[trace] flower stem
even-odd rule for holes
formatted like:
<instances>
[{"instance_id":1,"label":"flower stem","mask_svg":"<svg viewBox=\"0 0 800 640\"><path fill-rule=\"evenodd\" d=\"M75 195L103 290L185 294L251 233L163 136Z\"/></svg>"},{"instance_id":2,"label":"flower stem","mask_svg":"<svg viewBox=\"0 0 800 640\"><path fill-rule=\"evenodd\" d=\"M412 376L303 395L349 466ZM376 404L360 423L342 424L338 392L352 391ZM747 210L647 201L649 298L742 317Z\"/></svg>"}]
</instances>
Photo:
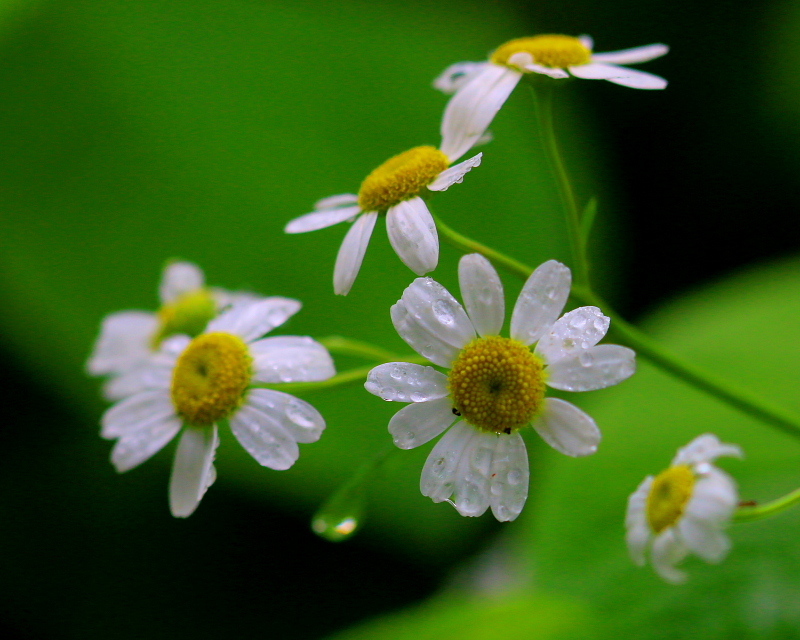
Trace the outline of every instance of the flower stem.
<instances>
[{"instance_id":1,"label":"flower stem","mask_svg":"<svg viewBox=\"0 0 800 640\"><path fill-rule=\"evenodd\" d=\"M580 216L575 196L558 146L553 124L553 88L547 83L540 86L530 87L534 100L536 114L543 145L552 171L555 177L558 190L565 216L573 262L574 279L577 286L588 286L589 280L589 269Z\"/></svg>"},{"instance_id":2,"label":"flower stem","mask_svg":"<svg viewBox=\"0 0 800 640\"><path fill-rule=\"evenodd\" d=\"M318 340L328 351L343 355L350 355L381 362L391 361L398 358L395 354L380 347L364 341L356 340L337 335L333 335Z\"/></svg>"},{"instance_id":3,"label":"flower stem","mask_svg":"<svg viewBox=\"0 0 800 640\"><path fill-rule=\"evenodd\" d=\"M737 523L744 522L753 522L767 518L782 512L800 503L800 487L786 495L763 505L755 506L744 506L739 508L734 515L733 521Z\"/></svg>"},{"instance_id":4,"label":"flower stem","mask_svg":"<svg viewBox=\"0 0 800 640\"><path fill-rule=\"evenodd\" d=\"M608 304L588 287L574 284L570 296L580 304L598 306L612 319L610 333L623 344L630 347L658 367L729 405L795 437L800 437L800 416L761 398L728 382L720 377L671 353L638 329L626 321L610 308ZM439 232L454 246L465 253L478 252L493 263L524 279L532 273L532 268L510 257L456 232L444 223L438 216L434 216Z\"/></svg>"}]
</instances>

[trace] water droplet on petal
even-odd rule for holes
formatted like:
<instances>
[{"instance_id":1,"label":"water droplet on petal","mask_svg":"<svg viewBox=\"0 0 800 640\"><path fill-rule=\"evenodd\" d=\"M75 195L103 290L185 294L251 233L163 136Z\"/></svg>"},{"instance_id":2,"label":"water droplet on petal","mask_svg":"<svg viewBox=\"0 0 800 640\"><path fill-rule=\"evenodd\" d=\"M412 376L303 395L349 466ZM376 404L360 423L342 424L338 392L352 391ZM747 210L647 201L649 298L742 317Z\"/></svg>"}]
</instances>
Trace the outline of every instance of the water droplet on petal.
<instances>
[{"instance_id":1,"label":"water droplet on petal","mask_svg":"<svg viewBox=\"0 0 800 640\"><path fill-rule=\"evenodd\" d=\"M451 325L454 323L454 312L451 303L447 300L440 300L435 301L432 306L432 309L435 316L442 324Z\"/></svg>"},{"instance_id":2,"label":"water droplet on petal","mask_svg":"<svg viewBox=\"0 0 800 640\"><path fill-rule=\"evenodd\" d=\"M508 472L507 477L508 483L511 485L517 485L521 482L522 478L522 473L517 469L513 469Z\"/></svg>"}]
</instances>

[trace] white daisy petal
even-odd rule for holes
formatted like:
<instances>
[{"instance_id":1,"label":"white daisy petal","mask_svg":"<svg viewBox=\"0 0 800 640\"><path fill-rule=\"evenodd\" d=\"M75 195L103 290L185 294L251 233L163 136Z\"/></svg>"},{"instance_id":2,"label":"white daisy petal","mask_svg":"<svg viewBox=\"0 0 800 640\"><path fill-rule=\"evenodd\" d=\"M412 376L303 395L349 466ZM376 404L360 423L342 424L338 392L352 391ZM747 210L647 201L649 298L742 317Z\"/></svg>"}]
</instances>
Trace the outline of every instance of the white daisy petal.
<instances>
[{"instance_id":1,"label":"white daisy petal","mask_svg":"<svg viewBox=\"0 0 800 640\"><path fill-rule=\"evenodd\" d=\"M427 332L459 350L476 337L475 331L469 318L463 308L453 296L441 285L430 278L418 278L404 290L401 301L412 316Z\"/></svg>"},{"instance_id":2,"label":"white daisy petal","mask_svg":"<svg viewBox=\"0 0 800 640\"><path fill-rule=\"evenodd\" d=\"M182 422L174 413L170 416L160 416L156 418L138 423L135 428L129 430L117 440L112 451L111 460L117 471L121 473L130 470L150 458L172 440L182 427Z\"/></svg>"},{"instance_id":3,"label":"white daisy petal","mask_svg":"<svg viewBox=\"0 0 800 640\"><path fill-rule=\"evenodd\" d=\"M633 88L658 90L667 87L667 82L664 78L648 73L623 67L598 62L584 65L569 67L570 74L585 79L604 79L614 83Z\"/></svg>"},{"instance_id":4,"label":"white daisy petal","mask_svg":"<svg viewBox=\"0 0 800 640\"><path fill-rule=\"evenodd\" d=\"M547 385L553 388L573 392L602 389L616 384L630 377L636 370L635 352L628 348L616 345L605 344L596 346L556 361L548 367Z\"/></svg>"},{"instance_id":5,"label":"white daisy petal","mask_svg":"<svg viewBox=\"0 0 800 640\"><path fill-rule=\"evenodd\" d=\"M486 258L479 254L464 255L460 260L458 269L460 290L467 313L475 329L480 336L493 335L499 334L503 324L505 303L503 289L499 276L494 268Z\"/></svg>"},{"instance_id":6,"label":"white daisy petal","mask_svg":"<svg viewBox=\"0 0 800 640\"><path fill-rule=\"evenodd\" d=\"M358 202L358 194L340 194L324 198L318 201L314 205L314 210L317 211L336 208L342 206L346 206L354 204Z\"/></svg>"},{"instance_id":7,"label":"white daisy petal","mask_svg":"<svg viewBox=\"0 0 800 640\"><path fill-rule=\"evenodd\" d=\"M492 512L498 521L513 521L521 512L527 499L529 483L529 467L527 451L522 436L518 432L510 435L497 435L490 471L489 493Z\"/></svg>"},{"instance_id":8,"label":"white daisy petal","mask_svg":"<svg viewBox=\"0 0 800 640\"><path fill-rule=\"evenodd\" d=\"M474 168L480 165L482 158L482 152L471 158L447 169L438 175L434 182L427 186L430 191L444 191L454 184L461 183L465 175Z\"/></svg>"},{"instance_id":9,"label":"white daisy petal","mask_svg":"<svg viewBox=\"0 0 800 640\"><path fill-rule=\"evenodd\" d=\"M213 466L215 452L219 443L217 427L213 426L204 428L187 427L183 431L175 454L169 488L170 507L173 517L187 517L193 513L207 489L213 482L216 476Z\"/></svg>"},{"instance_id":10,"label":"white daisy petal","mask_svg":"<svg viewBox=\"0 0 800 640\"><path fill-rule=\"evenodd\" d=\"M686 507L686 515L702 519L719 526L727 523L736 509L738 501L738 493L735 482L724 472L712 466L696 482L692 496ZM711 466L706 463L701 463L702 466Z\"/></svg>"},{"instance_id":11,"label":"white daisy petal","mask_svg":"<svg viewBox=\"0 0 800 640\"><path fill-rule=\"evenodd\" d=\"M108 381L103 388L103 394L106 399L113 401L120 400L148 390L169 390L171 384L173 373L172 367L159 366L152 364L146 364L135 368Z\"/></svg>"},{"instance_id":12,"label":"white daisy petal","mask_svg":"<svg viewBox=\"0 0 800 640\"><path fill-rule=\"evenodd\" d=\"M461 458L454 479L454 486L452 501L456 509L462 516L475 517L482 515L488 509L490 501L489 492L491 465L498 438L496 434L473 430L473 434L461 453Z\"/></svg>"},{"instance_id":13,"label":"white daisy petal","mask_svg":"<svg viewBox=\"0 0 800 640\"><path fill-rule=\"evenodd\" d=\"M246 404L268 415L280 424L296 442L303 443L317 442L326 426L323 416L311 405L307 402L289 394L269 389L254 389L249 392Z\"/></svg>"},{"instance_id":14,"label":"white daisy petal","mask_svg":"<svg viewBox=\"0 0 800 640\"><path fill-rule=\"evenodd\" d=\"M390 312L393 325L402 339L421 355L435 364L444 367L449 367L458 355L460 349L449 344L423 326L408 310L405 304L402 300L391 307Z\"/></svg>"},{"instance_id":15,"label":"white daisy petal","mask_svg":"<svg viewBox=\"0 0 800 640\"><path fill-rule=\"evenodd\" d=\"M581 307L566 314L556 321L540 339L535 349L536 353L542 356L551 366L558 361L567 358L578 356L598 343L605 335L611 321L596 307Z\"/></svg>"},{"instance_id":16,"label":"white daisy petal","mask_svg":"<svg viewBox=\"0 0 800 640\"><path fill-rule=\"evenodd\" d=\"M203 288L205 282L204 275L201 269L192 263L186 262L175 262L170 264L165 268L159 290L161 302L165 304L173 301L181 295L198 290Z\"/></svg>"},{"instance_id":17,"label":"white daisy petal","mask_svg":"<svg viewBox=\"0 0 800 640\"><path fill-rule=\"evenodd\" d=\"M522 73L506 67L488 63L456 92L446 107L441 127L442 143L440 149L453 163L473 146L489 126L498 111L522 77Z\"/></svg>"},{"instance_id":18,"label":"white daisy petal","mask_svg":"<svg viewBox=\"0 0 800 640\"><path fill-rule=\"evenodd\" d=\"M529 277L520 293L511 317L511 337L528 345L533 344L552 326L561 312L569 295L571 284L571 272L566 266L554 260L550 260L539 266Z\"/></svg>"},{"instance_id":19,"label":"white daisy petal","mask_svg":"<svg viewBox=\"0 0 800 640\"><path fill-rule=\"evenodd\" d=\"M285 470L291 467L299 456L299 449L296 441L284 427L273 413L268 413L248 403L241 407L237 413L229 419L231 429L234 435L240 443L253 457L259 464L277 470Z\"/></svg>"},{"instance_id":20,"label":"white daisy petal","mask_svg":"<svg viewBox=\"0 0 800 640\"><path fill-rule=\"evenodd\" d=\"M682 517L677 526L679 535L689 550L708 562L715 563L721 562L730 550L731 546L730 540L718 527L699 519L687 515Z\"/></svg>"},{"instance_id":21,"label":"white daisy petal","mask_svg":"<svg viewBox=\"0 0 800 640\"><path fill-rule=\"evenodd\" d=\"M687 445L678 450L676 457L672 460L672 466L683 464L697 464L705 462L712 462L717 458L723 456L737 457L742 458L743 454L741 448L736 445L723 443L713 434L703 434L695 439Z\"/></svg>"},{"instance_id":22,"label":"white daisy petal","mask_svg":"<svg viewBox=\"0 0 800 640\"><path fill-rule=\"evenodd\" d=\"M548 67L534 63L529 63L521 66L527 71L546 75L554 79L564 79L569 78L569 73L559 68Z\"/></svg>"},{"instance_id":23,"label":"white daisy petal","mask_svg":"<svg viewBox=\"0 0 800 640\"><path fill-rule=\"evenodd\" d=\"M558 451L570 456L577 457L589 455L595 453L602 435L593 419L577 407L566 401L556 398L547 398L542 413L532 424L541 437L551 446Z\"/></svg>"},{"instance_id":24,"label":"white daisy petal","mask_svg":"<svg viewBox=\"0 0 800 640\"><path fill-rule=\"evenodd\" d=\"M673 566L683 560L687 554L687 549L677 537L674 529L668 528L656 537L653 543L651 555L653 566L662 578L671 583L678 584L686 581L687 573L677 569Z\"/></svg>"},{"instance_id":25,"label":"white daisy petal","mask_svg":"<svg viewBox=\"0 0 800 640\"><path fill-rule=\"evenodd\" d=\"M614 64L630 64L646 62L664 55L669 52L669 46L659 43L611 52L597 53L593 54L591 58L593 62L598 62Z\"/></svg>"},{"instance_id":26,"label":"white daisy petal","mask_svg":"<svg viewBox=\"0 0 800 640\"><path fill-rule=\"evenodd\" d=\"M450 94L454 93L482 71L488 63L484 62L460 62L450 66L439 76L433 81L433 87L446 94Z\"/></svg>"},{"instance_id":27,"label":"white daisy petal","mask_svg":"<svg viewBox=\"0 0 800 640\"><path fill-rule=\"evenodd\" d=\"M456 474L463 451L477 431L463 421L459 421L447 431L430 452L422 471L420 483L420 488L422 495L429 497L435 502L441 502L450 498L454 490Z\"/></svg>"},{"instance_id":28,"label":"white daisy petal","mask_svg":"<svg viewBox=\"0 0 800 640\"><path fill-rule=\"evenodd\" d=\"M103 438L111 439L123 436L136 430L139 424L153 420L163 420L175 415L175 410L168 391L155 390L136 394L114 405L103 414L101 421L101 434Z\"/></svg>"},{"instance_id":29,"label":"white daisy petal","mask_svg":"<svg viewBox=\"0 0 800 640\"><path fill-rule=\"evenodd\" d=\"M257 340L249 345L250 353L254 359L254 381L268 383L291 382L307 382L325 380L335 375L333 360L325 347L310 337L290 336L278 336Z\"/></svg>"},{"instance_id":30,"label":"white daisy petal","mask_svg":"<svg viewBox=\"0 0 800 640\"><path fill-rule=\"evenodd\" d=\"M419 403L442 398L448 395L447 377L431 367L408 363L394 362L380 365L371 370L364 385L367 391L388 401L409 402Z\"/></svg>"},{"instance_id":31,"label":"white daisy petal","mask_svg":"<svg viewBox=\"0 0 800 640\"><path fill-rule=\"evenodd\" d=\"M262 336L278 326L283 324L286 320L299 311L302 305L299 301L292 299L275 296L261 299L257 302L238 305L230 309L210 322L206 329L206 333L219 332L229 333L240 337L246 342L250 342Z\"/></svg>"},{"instance_id":32,"label":"white daisy petal","mask_svg":"<svg viewBox=\"0 0 800 640\"><path fill-rule=\"evenodd\" d=\"M368 212L359 216L348 231L338 252L333 275L334 290L337 295L347 295L353 284L361 265L378 216L377 212Z\"/></svg>"},{"instance_id":33,"label":"white daisy petal","mask_svg":"<svg viewBox=\"0 0 800 640\"><path fill-rule=\"evenodd\" d=\"M583 33L582 35L578 36L578 39L583 46L591 51L594 46L594 42L592 37Z\"/></svg>"},{"instance_id":34,"label":"white daisy petal","mask_svg":"<svg viewBox=\"0 0 800 640\"><path fill-rule=\"evenodd\" d=\"M653 476L648 476L637 488L635 492L629 497L625 520L626 530L626 541L631 558L638 566L644 566L646 561L645 553L651 536L646 514L647 500L654 480Z\"/></svg>"},{"instance_id":35,"label":"white daisy petal","mask_svg":"<svg viewBox=\"0 0 800 640\"><path fill-rule=\"evenodd\" d=\"M387 230L390 242L395 251L404 263L418 275L424 275L437 267L439 252L439 241L434 220L422 198L416 197L410 200L403 201L388 209L386 217Z\"/></svg>"},{"instance_id":36,"label":"white daisy petal","mask_svg":"<svg viewBox=\"0 0 800 640\"><path fill-rule=\"evenodd\" d=\"M440 434L454 423L457 418L452 412L452 401L448 398L441 398L434 400L410 404L399 411L390 420L388 429L393 438L394 444L401 449L412 449L429 441Z\"/></svg>"},{"instance_id":37,"label":"white daisy petal","mask_svg":"<svg viewBox=\"0 0 800 640\"><path fill-rule=\"evenodd\" d=\"M123 372L147 359L150 354L149 348L151 339L158 327L158 320L155 314L137 311L124 311L109 315L103 321L99 338L87 363L87 371L93 375L103 375Z\"/></svg>"},{"instance_id":38,"label":"white daisy petal","mask_svg":"<svg viewBox=\"0 0 800 640\"><path fill-rule=\"evenodd\" d=\"M306 214L290 221L284 228L285 233L293 234L313 231L329 227L351 219L360 213L361 209L358 205L348 207L324 209Z\"/></svg>"},{"instance_id":39,"label":"white daisy petal","mask_svg":"<svg viewBox=\"0 0 800 640\"><path fill-rule=\"evenodd\" d=\"M246 303L254 303L264 298L264 296L258 295L250 292L242 291L229 291L220 288L212 287L209 289L220 312L224 311L233 306Z\"/></svg>"}]
</instances>

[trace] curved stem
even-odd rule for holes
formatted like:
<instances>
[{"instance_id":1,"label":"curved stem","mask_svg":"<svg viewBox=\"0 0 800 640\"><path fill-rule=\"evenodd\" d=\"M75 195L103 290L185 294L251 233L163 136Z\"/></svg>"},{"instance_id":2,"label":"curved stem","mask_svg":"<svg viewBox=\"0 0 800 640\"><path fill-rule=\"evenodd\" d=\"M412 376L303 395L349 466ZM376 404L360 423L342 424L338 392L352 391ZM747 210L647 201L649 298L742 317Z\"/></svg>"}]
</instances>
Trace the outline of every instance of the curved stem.
<instances>
[{"instance_id":1,"label":"curved stem","mask_svg":"<svg viewBox=\"0 0 800 640\"><path fill-rule=\"evenodd\" d=\"M740 507L734 515L733 521L737 523L744 522L753 522L767 518L782 512L800 503L800 488L797 489L782 497L763 505Z\"/></svg>"},{"instance_id":2,"label":"curved stem","mask_svg":"<svg viewBox=\"0 0 800 640\"><path fill-rule=\"evenodd\" d=\"M560 198L566 219L569 239L574 265L575 281L578 286L587 286L589 281L589 271L584 242L582 237L580 215L573 190L558 146L553 125L553 111L552 107L553 95L552 87L545 85L530 88L534 99L536 114L543 145L556 181Z\"/></svg>"},{"instance_id":3,"label":"curved stem","mask_svg":"<svg viewBox=\"0 0 800 640\"><path fill-rule=\"evenodd\" d=\"M614 312L604 300L597 295L587 286L577 284L572 286L571 297L581 304L601 307L612 320L610 333L661 369L681 379L737 409L761 420L795 437L800 437L800 416L765 400L670 352ZM501 267L522 278L526 278L533 272L532 268L500 252L456 232L435 216L435 220L439 231L453 246L466 253L477 252L484 256L497 266Z\"/></svg>"}]
</instances>

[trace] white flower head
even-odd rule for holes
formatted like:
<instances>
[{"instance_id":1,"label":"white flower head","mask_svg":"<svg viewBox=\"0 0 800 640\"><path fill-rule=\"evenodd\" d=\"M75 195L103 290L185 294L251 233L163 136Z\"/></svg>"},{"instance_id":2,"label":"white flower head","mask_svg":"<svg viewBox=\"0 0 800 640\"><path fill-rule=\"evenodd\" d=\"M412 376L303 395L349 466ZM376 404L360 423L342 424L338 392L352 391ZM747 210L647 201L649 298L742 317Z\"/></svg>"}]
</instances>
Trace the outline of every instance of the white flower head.
<instances>
[{"instance_id":1,"label":"white flower head","mask_svg":"<svg viewBox=\"0 0 800 640\"><path fill-rule=\"evenodd\" d=\"M110 459L118 471L123 472L142 464L181 432L174 460L169 493L172 515L185 518L194 511L207 488L215 479L213 460L218 441L218 423L227 422L238 441L261 465L278 470L289 469L299 456L298 443L316 442L325 428L325 422L317 410L306 402L286 393L266 388L252 388L255 383L307 382L327 379L335 373L331 357L322 345L308 337L286 336L259 338L291 317L301 306L294 300L268 298L236 304L210 322L205 331L193 339L184 335L169 337L148 364L121 375L129 395L106 412L102 419L102 437L116 440Z\"/></svg>"},{"instance_id":2,"label":"white flower head","mask_svg":"<svg viewBox=\"0 0 800 640\"><path fill-rule=\"evenodd\" d=\"M442 123L442 150L445 154L462 155L479 141L495 116L522 77L527 74L539 74L555 79L565 79L572 76L587 79L603 79L625 86L642 89L664 89L668 82L659 76L618 65L645 62L664 55L669 51L665 44L655 44L607 53L594 53L592 39L585 35L578 38L562 35L539 35L509 41L494 51L486 63L461 62L451 66L434 81L434 86L443 92L455 94L446 107Z\"/></svg>"},{"instance_id":3,"label":"white flower head","mask_svg":"<svg viewBox=\"0 0 800 640\"><path fill-rule=\"evenodd\" d=\"M439 242L434 220L424 200L425 194L430 191L444 191L454 184L462 182L465 174L480 164L482 153L451 167L450 164L464 154L446 154L432 146L419 146L391 158L374 170L363 182L358 194L341 194L318 201L313 212L290 221L285 228L285 233L301 233L321 229L346 221L353 222L339 250L335 264L333 281L335 294L348 295L360 268L374 227L379 215L385 215L388 235L391 245L402 261L419 276L434 270L438 264Z\"/></svg>"},{"instance_id":4,"label":"white flower head","mask_svg":"<svg viewBox=\"0 0 800 640\"><path fill-rule=\"evenodd\" d=\"M736 445L721 443L715 435L703 434L679 450L670 467L655 477L649 475L629 498L626 517L627 543L632 559L640 566L645 565L648 549L654 569L668 582L681 583L687 579L686 573L674 567L691 552L711 563L721 562L730 550L730 542L723 530L730 520L738 504L738 496L735 482L726 474L711 463L719 456L742 457L741 449Z\"/></svg>"},{"instance_id":5,"label":"white flower head","mask_svg":"<svg viewBox=\"0 0 800 640\"><path fill-rule=\"evenodd\" d=\"M159 289L161 306L157 313L141 311L123 311L110 314L103 321L100 333L87 364L87 369L90 374L98 376L118 376L148 362L164 340L174 335L183 334L193 337L202 332L210 320L234 303L258 300L258 296L244 292L231 292L223 289L206 287L203 271L193 263L178 261L169 264L165 267ZM127 395L124 389L119 389L116 378L112 378L103 391L108 400L117 400Z\"/></svg>"},{"instance_id":6,"label":"white flower head","mask_svg":"<svg viewBox=\"0 0 800 640\"><path fill-rule=\"evenodd\" d=\"M527 498L529 473L527 452L519 430L530 424L551 447L570 456L584 456L596 452L601 433L592 418L565 400L545 397L546 386L567 391L585 391L609 387L629 377L635 370L635 352L617 345L596 345L608 330L609 320L595 307L581 307L559 317L570 292L571 274L565 265L551 260L538 267L524 285L511 316L510 339L499 336L504 320L504 292L498 275L486 258L473 253L461 258L458 277L465 308L442 286L430 278L417 278L404 292L402 298L390 310L395 329L409 345L434 364L449 369L447 376L429 366L405 363L386 363L371 370L365 386L370 392L386 400L412 403L397 412L388 425L396 446L407 450L423 444L448 430L430 452L421 475L421 492L435 502L450 501L462 516L480 516L490 507L498 521L511 521L519 515Z\"/></svg>"}]
</instances>

